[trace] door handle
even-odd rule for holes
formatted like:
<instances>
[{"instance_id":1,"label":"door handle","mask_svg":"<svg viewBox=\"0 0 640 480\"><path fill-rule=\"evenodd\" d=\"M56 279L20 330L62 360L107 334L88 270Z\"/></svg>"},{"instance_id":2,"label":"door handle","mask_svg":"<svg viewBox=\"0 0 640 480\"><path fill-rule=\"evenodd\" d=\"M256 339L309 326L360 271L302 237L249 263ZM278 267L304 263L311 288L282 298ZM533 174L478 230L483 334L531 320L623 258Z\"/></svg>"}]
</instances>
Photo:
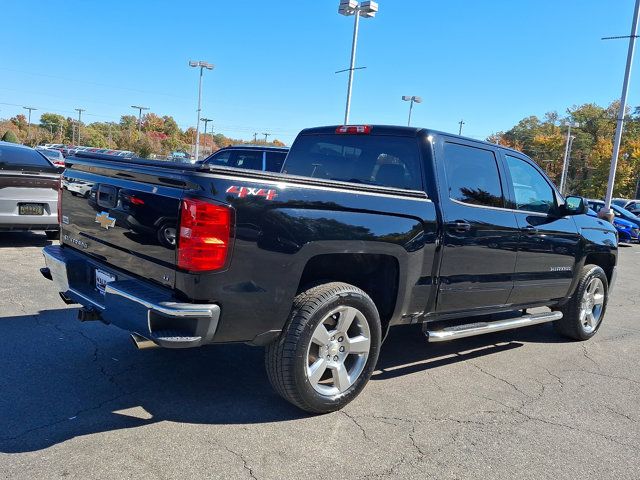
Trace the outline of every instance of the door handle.
<instances>
[{"instance_id":1,"label":"door handle","mask_svg":"<svg viewBox=\"0 0 640 480\"><path fill-rule=\"evenodd\" d=\"M536 227L530 225L525 227L524 227L520 230L524 233L530 235L536 234L538 231Z\"/></svg>"},{"instance_id":2,"label":"door handle","mask_svg":"<svg viewBox=\"0 0 640 480\"><path fill-rule=\"evenodd\" d=\"M470 231L471 227L470 223L460 220L455 220L457 221L449 222L447 225L450 230L457 232L463 232Z\"/></svg>"}]
</instances>

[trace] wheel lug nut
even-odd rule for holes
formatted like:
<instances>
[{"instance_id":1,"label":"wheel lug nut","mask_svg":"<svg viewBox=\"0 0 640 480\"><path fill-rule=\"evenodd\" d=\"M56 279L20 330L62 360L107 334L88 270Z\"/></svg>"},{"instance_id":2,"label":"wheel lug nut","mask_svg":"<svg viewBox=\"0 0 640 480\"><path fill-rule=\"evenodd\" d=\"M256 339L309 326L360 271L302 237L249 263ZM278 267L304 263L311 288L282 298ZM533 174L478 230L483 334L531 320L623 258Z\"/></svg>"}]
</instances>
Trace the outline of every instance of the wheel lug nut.
<instances>
[{"instance_id":1,"label":"wheel lug nut","mask_svg":"<svg viewBox=\"0 0 640 480\"><path fill-rule=\"evenodd\" d=\"M343 346L341 346L339 350L341 351L339 352L343 352L345 351L345 347Z\"/></svg>"},{"instance_id":2,"label":"wheel lug nut","mask_svg":"<svg viewBox=\"0 0 640 480\"><path fill-rule=\"evenodd\" d=\"M334 341L335 339L335 337L331 337L331 341Z\"/></svg>"},{"instance_id":3,"label":"wheel lug nut","mask_svg":"<svg viewBox=\"0 0 640 480\"><path fill-rule=\"evenodd\" d=\"M341 335L338 339L339 342L342 342L344 339Z\"/></svg>"},{"instance_id":4,"label":"wheel lug nut","mask_svg":"<svg viewBox=\"0 0 640 480\"><path fill-rule=\"evenodd\" d=\"M329 355L327 355L327 360L330 360L331 358L331 356Z\"/></svg>"},{"instance_id":5,"label":"wheel lug nut","mask_svg":"<svg viewBox=\"0 0 640 480\"><path fill-rule=\"evenodd\" d=\"M338 355L334 356L334 361L338 361L338 356L336 356Z\"/></svg>"}]
</instances>

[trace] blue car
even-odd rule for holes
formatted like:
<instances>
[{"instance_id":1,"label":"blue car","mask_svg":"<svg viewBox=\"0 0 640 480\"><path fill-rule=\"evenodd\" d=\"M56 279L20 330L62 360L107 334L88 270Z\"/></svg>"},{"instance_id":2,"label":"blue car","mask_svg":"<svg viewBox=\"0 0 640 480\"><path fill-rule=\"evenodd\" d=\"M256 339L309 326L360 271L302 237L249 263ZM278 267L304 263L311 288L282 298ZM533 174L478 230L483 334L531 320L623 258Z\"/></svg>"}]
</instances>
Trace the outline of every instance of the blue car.
<instances>
[{"instance_id":1,"label":"blue car","mask_svg":"<svg viewBox=\"0 0 640 480\"><path fill-rule=\"evenodd\" d=\"M613 224L617 231L620 242L630 243L633 241L638 241L639 234L639 230L638 226L634 223L625 219L616 216L614 219ZM590 207L587 214L594 217L597 217L597 213Z\"/></svg>"}]
</instances>

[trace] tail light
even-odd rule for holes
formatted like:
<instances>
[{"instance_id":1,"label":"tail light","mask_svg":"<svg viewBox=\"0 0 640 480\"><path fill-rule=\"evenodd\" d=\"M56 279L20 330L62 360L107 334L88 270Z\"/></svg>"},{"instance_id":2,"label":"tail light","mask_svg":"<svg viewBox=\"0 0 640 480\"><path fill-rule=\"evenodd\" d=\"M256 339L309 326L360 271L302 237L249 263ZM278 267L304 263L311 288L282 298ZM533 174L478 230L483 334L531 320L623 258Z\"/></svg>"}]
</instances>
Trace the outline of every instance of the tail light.
<instances>
[{"instance_id":1,"label":"tail light","mask_svg":"<svg viewBox=\"0 0 640 480\"><path fill-rule=\"evenodd\" d=\"M337 128L335 134L371 134L371 125L344 125Z\"/></svg>"},{"instance_id":2,"label":"tail light","mask_svg":"<svg viewBox=\"0 0 640 480\"><path fill-rule=\"evenodd\" d=\"M181 206L178 245L178 257L177 261L178 267L184 270L197 272L217 270L224 267L229 252L230 234L232 217L230 208L196 199L184 199Z\"/></svg>"}]
</instances>

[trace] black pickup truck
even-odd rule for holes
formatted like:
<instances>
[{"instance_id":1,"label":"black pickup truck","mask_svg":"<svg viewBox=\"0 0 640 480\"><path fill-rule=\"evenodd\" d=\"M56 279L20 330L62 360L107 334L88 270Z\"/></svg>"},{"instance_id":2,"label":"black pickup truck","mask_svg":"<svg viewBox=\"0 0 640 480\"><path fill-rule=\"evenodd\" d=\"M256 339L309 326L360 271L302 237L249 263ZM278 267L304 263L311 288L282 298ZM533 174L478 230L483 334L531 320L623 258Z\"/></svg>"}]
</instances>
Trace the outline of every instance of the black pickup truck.
<instances>
[{"instance_id":1,"label":"black pickup truck","mask_svg":"<svg viewBox=\"0 0 640 480\"><path fill-rule=\"evenodd\" d=\"M586 215L587 207L582 197L563 198L537 165L522 153L485 142L419 128L362 125L312 128L302 131L292 145L281 174L206 165L188 166L141 160L116 160L81 154L67 160L64 183L81 181L95 185L87 199L61 189L61 245L45 247L43 275L53 280L64 302L81 304L80 320L100 320L129 331L136 345L181 348L228 342L243 342L266 347L266 371L276 391L303 410L320 413L340 409L363 389L374 369L383 340L390 326L421 323L428 342L438 342L552 321L560 335L583 341L594 335L601 324L616 273L617 239L614 228L607 222ZM173 241L158 233L174 229Z\"/></svg>"}]
</instances>

